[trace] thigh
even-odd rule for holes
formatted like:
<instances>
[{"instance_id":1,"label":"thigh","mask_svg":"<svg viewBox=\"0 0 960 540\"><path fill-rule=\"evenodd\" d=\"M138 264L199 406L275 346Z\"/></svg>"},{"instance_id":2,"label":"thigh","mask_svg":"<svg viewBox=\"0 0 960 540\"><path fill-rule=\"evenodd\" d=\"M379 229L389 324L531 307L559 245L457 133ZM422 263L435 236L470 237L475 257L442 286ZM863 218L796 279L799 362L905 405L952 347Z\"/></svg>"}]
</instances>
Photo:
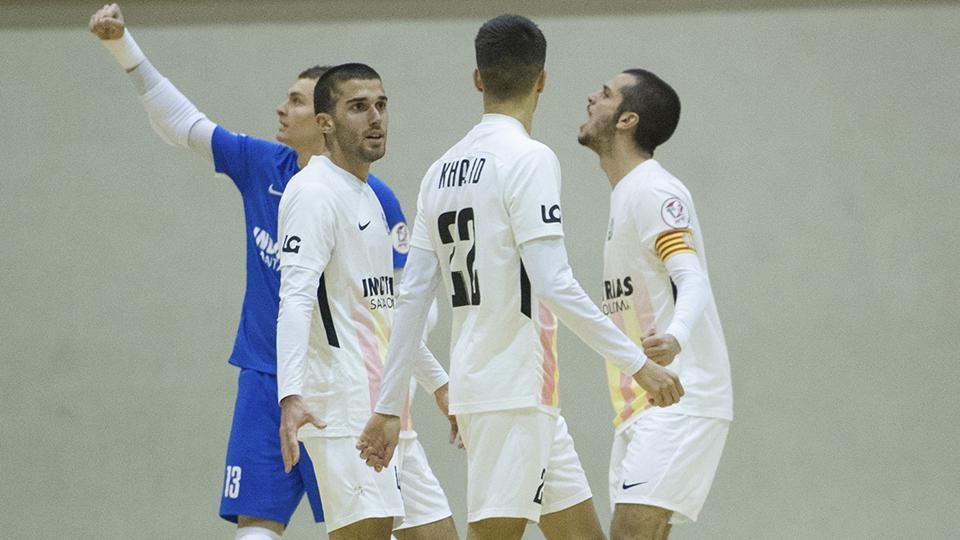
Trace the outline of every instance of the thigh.
<instances>
[{"instance_id":1,"label":"thigh","mask_svg":"<svg viewBox=\"0 0 960 540\"><path fill-rule=\"evenodd\" d=\"M592 499L585 500L556 512L542 515L539 524L541 530L547 540L604 540L604 535Z\"/></svg>"},{"instance_id":2,"label":"thigh","mask_svg":"<svg viewBox=\"0 0 960 540\"><path fill-rule=\"evenodd\" d=\"M430 467L424 450L417 437L401 439L397 451L399 463L401 494L404 511L404 518L397 530L404 530L432 523L448 517L452 515L446 496Z\"/></svg>"},{"instance_id":3,"label":"thigh","mask_svg":"<svg viewBox=\"0 0 960 540\"><path fill-rule=\"evenodd\" d=\"M399 518L403 516L403 507L400 488L400 474L395 459L379 473L370 468L360 458L356 449L357 437L308 437L302 441L312 461L320 494L323 501L327 530L331 533L354 523L373 518Z\"/></svg>"},{"instance_id":4,"label":"thigh","mask_svg":"<svg viewBox=\"0 0 960 540\"><path fill-rule=\"evenodd\" d=\"M273 375L243 368L240 373L230 437L227 450L223 487L221 494L220 516L231 522L237 522L239 516L249 516L287 524L301 499L305 489L302 478L296 474L284 473L278 432L280 411L276 399L276 379Z\"/></svg>"},{"instance_id":5,"label":"thigh","mask_svg":"<svg viewBox=\"0 0 960 540\"><path fill-rule=\"evenodd\" d=\"M712 484L729 428L729 421L718 419L655 412L645 414L625 430L627 445L621 464L621 472L611 489L614 503L653 506L673 511L671 523L696 520Z\"/></svg>"},{"instance_id":6,"label":"thigh","mask_svg":"<svg viewBox=\"0 0 960 540\"><path fill-rule=\"evenodd\" d=\"M534 408L457 415L460 431L466 448L468 467L468 521L472 523L492 518L521 518L537 522L542 511L546 470L556 426L556 417Z\"/></svg>"},{"instance_id":7,"label":"thigh","mask_svg":"<svg viewBox=\"0 0 960 540\"><path fill-rule=\"evenodd\" d=\"M556 420L556 428L545 475L542 509L542 514L548 514L558 512L583 502L591 498L592 494L586 476L575 448L573 439L569 432L565 419L559 415Z\"/></svg>"}]
</instances>

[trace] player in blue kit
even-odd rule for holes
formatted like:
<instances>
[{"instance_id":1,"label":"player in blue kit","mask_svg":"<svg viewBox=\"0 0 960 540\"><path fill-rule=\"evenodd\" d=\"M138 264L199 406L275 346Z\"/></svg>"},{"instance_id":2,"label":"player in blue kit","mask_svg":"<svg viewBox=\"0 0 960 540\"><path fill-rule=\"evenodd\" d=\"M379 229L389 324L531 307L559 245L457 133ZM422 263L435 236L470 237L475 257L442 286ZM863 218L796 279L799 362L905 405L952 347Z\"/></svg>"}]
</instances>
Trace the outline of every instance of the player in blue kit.
<instances>
[{"instance_id":1,"label":"player in blue kit","mask_svg":"<svg viewBox=\"0 0 960 540\"><path fill-rule=\"evenodd\" d=\"M113 3L98 10L90 19L89 27L130 76L154 129L167 144L188 148L212 161L217 171L230 177L242 195L247 231L246 288L237 336L229 362L241 369L226 462L220 517L238 524L236 538L247 540L278 539L306 491L316 522L323 522L323 512L312 465L306 452L301 450L301 461L288 475L284 471L279 437L280 409L277 403L276 361L276 327L279 299L279 254L281 247L277 237L279 201L288 182L312 156L325 153L324 140L317 129L313 107L313 88L325 69L318 66L302 72L287 93L286 99L277 109L280 125L276 138L279 144L232 132L211 121L154 68L126 29L120 8ZM408 236L403 213L394 194L384 183L371 175L368 180L382 206L392 235L394 268L401 269L406 259ZM434 394L442 411L446 404L446 380L435 380L424 387Z\"/></svg>"}]
</instances>

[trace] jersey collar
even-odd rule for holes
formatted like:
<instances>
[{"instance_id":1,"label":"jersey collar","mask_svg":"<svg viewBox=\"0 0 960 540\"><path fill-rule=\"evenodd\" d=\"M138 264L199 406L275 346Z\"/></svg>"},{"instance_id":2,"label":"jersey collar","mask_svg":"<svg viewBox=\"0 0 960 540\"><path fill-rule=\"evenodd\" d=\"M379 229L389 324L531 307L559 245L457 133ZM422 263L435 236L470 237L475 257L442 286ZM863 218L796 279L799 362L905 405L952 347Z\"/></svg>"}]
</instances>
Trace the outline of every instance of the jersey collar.
<instances>
[{"instance_id":1,"label":"jersey collar","mask_svg":"<svg viewBox=\"0 0 960 540\"><path fill-rule=\"evenodd\" d=\"M517 119L511 116L497 113L487 113L482 115L481 125L508 125L513 126L524 133L525 135L529 137L529 135L521 122Z\"/></svg>"}]
</instances>

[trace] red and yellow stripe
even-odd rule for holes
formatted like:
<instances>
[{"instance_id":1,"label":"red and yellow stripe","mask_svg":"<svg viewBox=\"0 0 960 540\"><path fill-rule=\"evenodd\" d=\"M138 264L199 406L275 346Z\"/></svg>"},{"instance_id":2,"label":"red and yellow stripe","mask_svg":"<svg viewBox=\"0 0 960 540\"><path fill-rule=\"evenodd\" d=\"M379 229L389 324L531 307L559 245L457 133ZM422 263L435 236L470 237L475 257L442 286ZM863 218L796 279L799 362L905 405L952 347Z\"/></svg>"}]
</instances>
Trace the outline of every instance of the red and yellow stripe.
<instances>
[{"instance_id":1,"label":"red and yellow stripe","mask_svg":"<svg viewBox=\"0 0 960 540\"><path fill-rule=\"evenodd\" d=\"M691 244L691 231L688 229L679 229L662 233L657 239L655 243L655 249L659 258L664 262L674 255L682 253L695 253L695 250Z\"/></svg>"}]
</instances>

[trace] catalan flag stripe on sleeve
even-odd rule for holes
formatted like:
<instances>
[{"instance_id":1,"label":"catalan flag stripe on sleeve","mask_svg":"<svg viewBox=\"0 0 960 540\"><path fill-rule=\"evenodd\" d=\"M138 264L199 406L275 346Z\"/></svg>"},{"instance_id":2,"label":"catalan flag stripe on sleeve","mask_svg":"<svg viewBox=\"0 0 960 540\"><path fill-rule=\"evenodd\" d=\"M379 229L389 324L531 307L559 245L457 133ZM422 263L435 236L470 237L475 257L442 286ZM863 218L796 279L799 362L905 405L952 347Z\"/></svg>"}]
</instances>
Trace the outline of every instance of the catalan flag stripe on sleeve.
<instances>
[{"instance_id":1,"label":"catalan flag stripe on sleeve","mask_svg":"<svg viewBox=\"0 0 960 540\"><path fill-rule=\"evenodd\" d=\"M680 229L663 233L656 239L655 248L658 256L664 263L672 256L681 253L695 253L695 250L688 240L690 232L690 229Z\"/></svg>"}]
</instances>

